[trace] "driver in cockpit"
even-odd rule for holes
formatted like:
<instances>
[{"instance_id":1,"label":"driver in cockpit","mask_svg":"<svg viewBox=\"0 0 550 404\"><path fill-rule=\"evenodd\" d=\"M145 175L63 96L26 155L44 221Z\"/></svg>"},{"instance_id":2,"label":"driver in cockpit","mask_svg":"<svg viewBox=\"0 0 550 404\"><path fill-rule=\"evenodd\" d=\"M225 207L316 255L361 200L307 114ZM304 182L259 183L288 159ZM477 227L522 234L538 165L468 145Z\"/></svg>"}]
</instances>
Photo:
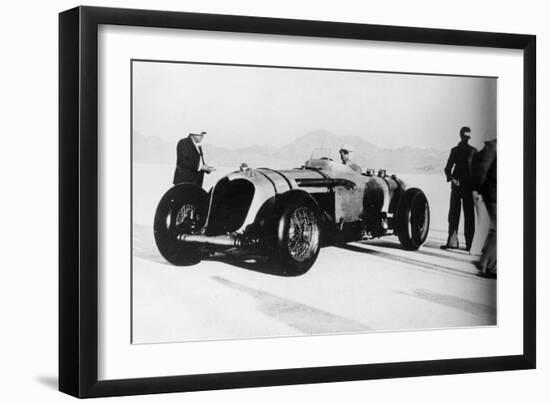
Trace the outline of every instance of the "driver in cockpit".
<instances>
[{"instance_id":1,"label":"driver in cockpit","mask_svg":"<svg viewBox=\"0 0 550 404\"><path fill-rule=\"evenodd\" d=\"M343 164L349 167L353 170L358 173L361 173L362 171L361 167L354 163L353 160L353 148L349 145L342 145L339 150L340 156L342 163Z\"/></svg>"}]
</instances>

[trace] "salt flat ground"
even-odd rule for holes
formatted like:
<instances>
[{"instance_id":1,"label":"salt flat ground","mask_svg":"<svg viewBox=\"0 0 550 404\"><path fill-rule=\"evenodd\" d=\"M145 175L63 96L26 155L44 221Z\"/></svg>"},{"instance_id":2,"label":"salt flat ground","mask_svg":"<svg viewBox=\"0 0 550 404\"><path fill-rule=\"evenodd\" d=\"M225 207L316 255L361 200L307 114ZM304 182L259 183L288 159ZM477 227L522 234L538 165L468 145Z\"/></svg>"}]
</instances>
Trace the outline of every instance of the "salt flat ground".
<instances>
[{"instance_id":1,"label":"salt flat ground","mask_svg":"<svg viewBox=\"0 0 550 404\"><path fill-rule=\"evenodd\" d=\"M405 330L434 328L487 326L496 324L496 280L479 277L473 262L479 257L463 251L443 251L438 246L444 242L449 189L442 176L431 174L402 175L410 186L417 186L425 191L430 201L432 216L429 238L420 250L412 252L402 250L396 236L365 242L356 242L323 248L317 261L309 272L299 277L284 277L267 271L260 265L251 262L211 259L190 267L176 267L165 262L158 252L153 239L152 221L157 202L170 185L173 167L136 163L133 168L133 343L143 343L306 335L355 332ZM227 171L220 169L216 174L207 177L206 187Z\"/></svg>"}]
</instances>

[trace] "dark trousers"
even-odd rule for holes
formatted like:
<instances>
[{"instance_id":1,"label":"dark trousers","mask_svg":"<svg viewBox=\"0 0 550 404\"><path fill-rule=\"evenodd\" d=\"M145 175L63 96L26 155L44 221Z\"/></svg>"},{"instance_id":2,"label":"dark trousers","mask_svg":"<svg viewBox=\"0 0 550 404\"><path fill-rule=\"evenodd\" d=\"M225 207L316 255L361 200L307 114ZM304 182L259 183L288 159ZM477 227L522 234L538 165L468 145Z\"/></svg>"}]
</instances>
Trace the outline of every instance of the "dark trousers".
<instances>
[{"instance_id":1,"label":"dark trousers","mask_svg":"<svg viewBox=\"0 0 550 404\"><path fill-rule=\"evenodd\" d=\"M482 250L482 255L478 267L480 269L487 274L487 273L496 272L496 260L497 256L496 251L496 235L497 213L497 208L496 203L486 202L485 203L491 222L490 228Z\"/></svg>"},{"instance_id":2,"label":"dark trousers","mask_svg":"<svg viewBox=\"0 0 550 404\"><path fill-rule=\"evenodd\" d=\"M461 207L462 206L464 213L464 230L466 245L466 249L470 250L475 230L475 225L474 206L472 190L468 188L452 185L451 190L450 203L448 219L448 235L447 246L453 248L459 248L458 231L460 219Z\"/></svg>"}]
</instances>

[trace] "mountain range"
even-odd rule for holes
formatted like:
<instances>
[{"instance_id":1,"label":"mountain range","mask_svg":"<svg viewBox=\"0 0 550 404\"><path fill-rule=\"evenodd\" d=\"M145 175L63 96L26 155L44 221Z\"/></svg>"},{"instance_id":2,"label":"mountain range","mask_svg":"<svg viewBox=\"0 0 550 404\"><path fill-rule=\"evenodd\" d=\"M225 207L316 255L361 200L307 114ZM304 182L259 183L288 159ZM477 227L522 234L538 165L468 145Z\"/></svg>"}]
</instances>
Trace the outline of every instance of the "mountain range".
<instances>
[{"instance_id":1,"label":"mountain range","mask_svg":"<svg viewBox=\"0 0 550 404\"><path fill-rule=\"evenodd\" d=\"M448 156L448 151L443 151L432 148L423 148L406 146L392 149L382 148L360 137L354 136L342 136L323 130L318 130L306 134L281 147L261 145L252 145L247 147L233 148L220 147L213 144L206 144L203 148L207 162L211 162L220 167L238 167L243 161L251 167L269 167L281 169L299 167L310 157L314 149L322 148L330 150L331 157L335 160L339 160L338 149L343 144L349 144L355 148L354 161L364 169L369 168L379 169L384 168L391 172L442 172ZM134 131L133 142L133 161L138 163L175 164L176 150L176 145L164 140L157 136L146 136Z\"/></svg>"}]
</instances>

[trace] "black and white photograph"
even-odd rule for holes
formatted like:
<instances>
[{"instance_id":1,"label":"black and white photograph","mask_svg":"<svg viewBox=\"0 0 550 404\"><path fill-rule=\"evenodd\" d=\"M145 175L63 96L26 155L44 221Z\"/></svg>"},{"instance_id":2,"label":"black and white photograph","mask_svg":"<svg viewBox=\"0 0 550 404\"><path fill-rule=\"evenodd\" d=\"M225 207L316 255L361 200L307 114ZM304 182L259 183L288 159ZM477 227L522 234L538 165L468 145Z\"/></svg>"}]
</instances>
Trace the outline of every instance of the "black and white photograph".
<instances>
[{"instance_id":1,"label":"black and white photograph","mask_svg":"<svg viewBox=\"0 0 550 404\"><path fill-rule=\"evenodd\" d=\"M308 336L353 333L385 332L498 326L497 283L497 77L299 67L247 65L137 59L131 60L131 339L133 344Z\"/></svg>"},{"instance_id":2,"label":"black and white photograph","mask_svg":"<svg viewBox=\"0 0 550 404\"><path fill-rule=\"evenodd\" d=\"M47 2L3 2L2 45L2 268L1 367L3 403L71 404L80 399L109 399L108 404L325 404L384 403L461 404L521 402L547 404L550 375L550 258L550 188L548 184L550 137L550 27L545 2L399 0L388 2L340 1L108 0Z\"/></svg>"}]
</instances>

